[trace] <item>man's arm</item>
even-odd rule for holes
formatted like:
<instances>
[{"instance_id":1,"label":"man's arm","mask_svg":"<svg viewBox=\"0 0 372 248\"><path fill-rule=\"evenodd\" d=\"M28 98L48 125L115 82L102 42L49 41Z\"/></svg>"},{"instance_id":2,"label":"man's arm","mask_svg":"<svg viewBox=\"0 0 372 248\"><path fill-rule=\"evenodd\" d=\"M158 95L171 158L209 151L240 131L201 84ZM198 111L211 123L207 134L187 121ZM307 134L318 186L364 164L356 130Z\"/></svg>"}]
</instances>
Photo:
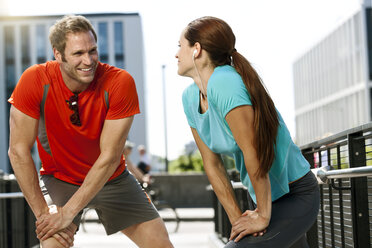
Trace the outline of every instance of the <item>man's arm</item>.
<instances>
[{"instance_id":1,"label":"man's arm","mask_svg":"<svg viewBox=\"0 0 372 248\"><path fill-rule=\"evenodd\" d=\"M221 157L217 154L211 151L205 144L201 139L197 132L194 128L191 128L195 141L197 145L202 156L204 168L210 182L219 200L223 206L228 216L231 223L234 223L242 214L237 202L231 183L224 166Z\"/></svg>"},{"instance_id":2,"label":"man's arm","mask_svg":"<svg viewBox=\"0 0 372 248\"><path fill-rule=\"evenodd\" d=\"M25 198L32 210L37 220L38 219L45 215L49 215L49 209L40 188L38 176L34 162L31 155L31 149L35 141L38 129L38 120L28 116L17 109L13 106L11 106L10 113L10 131L9 148L8 153L15 176ZM74 230L74 226L69 228L60 233L56 234L53 236L59 243L65 247L69 247L72 245L74 233L69 230ZM58 245L60 244L56 243L54 244Z\"/></svg>"},{"instance_id":3,"label":"man's arm","mask_svg":"<svg viewBox=\"0 0 372 248\"><path fill-rule=\"evenodd\" d=\"M38 218L44 214L48 214L49 210L40 188L38 176L34 162L31 155L31 151L36 139L38 127L38 120L28 116L17 109L13 106L11 106L10 113L10 134L8 155L18 183L22 191L36 218Z\"/></svg>"},{"instance_id":4,"label":"man's arm","mask_svg":"<svg viewBox=\"0 0 372 248\"><path fill-rule=\"evenodd\" d=\"M100 139L100 147L101 153L100 155L90 170L81 186L64 206L58 209L58 213L48 216L42 220L37 222L37 229L36 231L39 239L44 240L53 235L53 234L66 227L71 223L73 219L90 201L100 190L113 174L120 163L121 156L126 139L134 117L133 116L116 120L106 120L104 124Z\"/></svg>"}]
</instances>

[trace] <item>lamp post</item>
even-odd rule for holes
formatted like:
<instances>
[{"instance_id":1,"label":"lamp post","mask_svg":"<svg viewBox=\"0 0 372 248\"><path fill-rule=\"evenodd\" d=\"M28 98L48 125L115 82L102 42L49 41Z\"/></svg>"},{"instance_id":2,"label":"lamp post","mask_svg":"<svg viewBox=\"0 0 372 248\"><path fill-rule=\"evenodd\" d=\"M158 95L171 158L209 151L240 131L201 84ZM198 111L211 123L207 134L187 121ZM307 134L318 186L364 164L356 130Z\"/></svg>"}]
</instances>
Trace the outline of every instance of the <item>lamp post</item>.
<instances>
[{"instance_id":1,"label":"lamp post","mask_svg":"<svg viewBox=\"0 0 372 248\"><path fill-rule=\"evenodd\" d=\"M163 105L164 129L165 147L165 171L168 172L168 148L167 131L167 127L166 102L166 94L165 75L165 71L166 65L162 65L162 71L163 95Z\"/></svg>"}]
</instances>

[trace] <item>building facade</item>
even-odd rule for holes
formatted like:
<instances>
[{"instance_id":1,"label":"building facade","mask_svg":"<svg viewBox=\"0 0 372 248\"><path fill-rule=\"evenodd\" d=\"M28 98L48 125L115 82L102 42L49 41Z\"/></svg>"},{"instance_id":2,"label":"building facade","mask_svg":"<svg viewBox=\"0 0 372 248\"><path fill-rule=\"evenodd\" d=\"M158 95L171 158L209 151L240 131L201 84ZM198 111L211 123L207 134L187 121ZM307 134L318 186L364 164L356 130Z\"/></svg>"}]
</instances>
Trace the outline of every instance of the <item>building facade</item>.
<instances>
[{"instance_id":1,"label":"building facade","mask_svg":"<svg viewBox=\"0 0 372 248\"><path fill-rule=\"evenodd\" d=\"M53 52L48 39L49 29L61 16L20 16L16 17L6 16L1 16L0 21L0 87L3 87L0 91L0 157L2 161L0 164L0 169L7 173L11 172L7 154L9 134L9 111L10 105L7 101L23 71L30 66L37 63L42 63L53 59ZM105 14L84 14L92 23L95 28L98 38L98 42L99 60L126 70L132 75L135 80L140 103L141 114L137 115L132 125L129 135L129 139L134 143L147 145L146 124L146 112L145 105L143 40L141 19L138 13L109 13ZM40 163L36 151L33 151L34 159L37 165ZM133 162L138 161L138 156L136 152L133 152Z\"/></svg>"},{"instance_id":2,"label":"building facade","mask_svg":"<svg viewBox=\"0 0 372 248\"><path fill-rule=\"evenodd\" d=\"M0 16L8 15L8 2L5 0L0 0Z\"/></svg>"},{"instance_id":3,"label":"building facade","mask_svg":"<svg viewBox=\"0 0 372 248\"><path fill-rule=\"evenodd\" d=\"M360 9L312 48L295 61L293 68L295 103L296 141L299 146L316 140L330 134L339 132L371 121L372 117L371 107L372 93L372 23L371 0L363 3Z\"/></svg>"}]
</instances>

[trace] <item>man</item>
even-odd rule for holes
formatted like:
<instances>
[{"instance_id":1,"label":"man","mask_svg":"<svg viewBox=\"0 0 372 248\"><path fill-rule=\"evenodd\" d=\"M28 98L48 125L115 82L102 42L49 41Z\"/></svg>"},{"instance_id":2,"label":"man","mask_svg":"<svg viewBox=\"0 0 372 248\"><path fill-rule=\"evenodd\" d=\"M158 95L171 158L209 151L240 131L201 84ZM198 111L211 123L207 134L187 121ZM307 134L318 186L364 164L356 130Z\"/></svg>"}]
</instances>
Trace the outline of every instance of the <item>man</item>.
<instances>
[{"instance_id":1,"label":"man","mask_svg":"<svg viewBox=\"0 0 372 248\"><path fill-rule=\"evenodd\" d=\"M123 154L126 162L127 168L135 177L141 184L146 183L146 184L150 183L150 176L149 174L145 174L139 169L135 166L133 164L130 158L134 145L134 143L133 143L128 140L127 140L124 147Z\"/></svg>"},{"instance_id":2,"label":"man","mask_svg":"<svg viewBox=\"0 0 372 248\"><path fill-rule=\"evenodd\" d=\"M140 161L137 166L142 172L143 174L147 174L149 173L151 169L150 160L146 152L145 146L144 145L140 145L137 147L140 157Z\"/></svg>"},{"instance_id":3,"label":"man","mask_svg":"<svg viewBox=\"0 0 372 248\"><path fill-rule=\"evenodd\" d=\"M82 16L66 16L52 26L49 37L56 61L51 61L41 65L35 65L26 70L19 81L9 101L12 105L10 112L10 134L9 157L20 187L36 218L36 232L43 248L52 247L68 247L73 245L73 236L79 226L82 210L86 207L95 208L100 219L108 235L120 231L129 237L140 247L172 247L164 224L155 209L131 174L126 170L125 163L122 155L124 144L135 114L139 113L138 100L134 80L126 71L98 62L97 36L90 22ZM57 207L56 211L50 211L40 187L37 172L30 152L36 138L42 163L41 180L45 187L45 195L49 196Z\"/></svg>"}]
</instances>

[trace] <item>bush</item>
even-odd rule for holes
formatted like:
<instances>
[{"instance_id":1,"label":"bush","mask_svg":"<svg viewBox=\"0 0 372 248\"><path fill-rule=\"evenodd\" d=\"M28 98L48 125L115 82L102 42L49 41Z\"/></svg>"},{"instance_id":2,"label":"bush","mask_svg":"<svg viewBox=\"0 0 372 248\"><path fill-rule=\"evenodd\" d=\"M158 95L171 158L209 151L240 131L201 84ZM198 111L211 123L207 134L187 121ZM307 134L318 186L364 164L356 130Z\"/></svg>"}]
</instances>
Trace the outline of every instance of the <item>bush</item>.
<instances>
[{"instance_id":1,"label":"bush","mask_svg":"<svg viewBox=\"0 0 372 248\"><path fill-rule=\"evenodd\" d=\"M204 172L204 168L201 155L199 151L197 149L197 151L191 154L187 155L182 155L177 159L170 162L169 168L169 172L184 172L189 171L200 172ZM235 168L235 164L233 158L225 155L222 155L222 159L224 163L224 165L227 170Z\"/></svg>"}]
</instances>

